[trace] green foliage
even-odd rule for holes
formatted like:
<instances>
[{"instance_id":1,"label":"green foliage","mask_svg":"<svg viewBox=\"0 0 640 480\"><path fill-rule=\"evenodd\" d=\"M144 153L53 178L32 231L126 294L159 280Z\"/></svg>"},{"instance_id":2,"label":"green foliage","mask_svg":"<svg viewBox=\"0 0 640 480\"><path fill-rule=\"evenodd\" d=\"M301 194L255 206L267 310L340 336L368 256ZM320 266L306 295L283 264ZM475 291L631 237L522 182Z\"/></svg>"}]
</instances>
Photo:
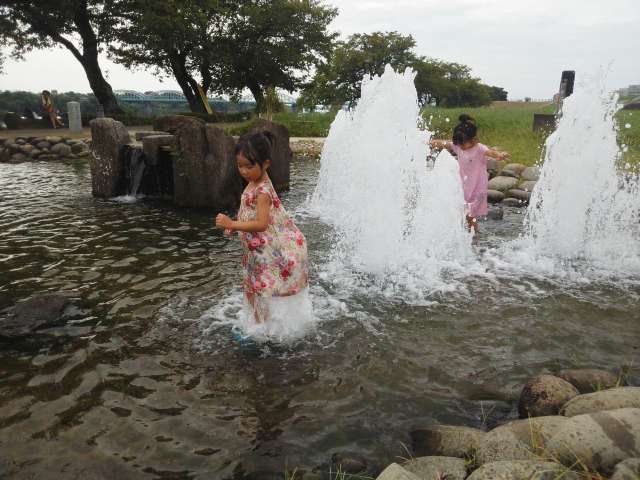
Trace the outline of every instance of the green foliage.
<instances>
[{"instance_id":1,"label":"green foliage","mask_svg":"<svg viewBox=\"0 0 640 480\"><path fill-rule=\"evenodd\" d=\"M493 86L489 86L489 92L492 101L506 101L508 98L508 92L502 88L501 87Z\"/></svg>"},{"instance_id":2,"label":"green foliage","mask_svg":"<svg viewBox=\"0 0 640 480\"><path fill-rule=\"evenodd\" d=\"M620 110L616 115L619 131L618 136L618 140L623 150L623 154L621 160L622 165L626 168L640 169L640 111L626 110Z\"/></svg>"},{"instance_id":3,"label":"green foliage","mask_svg":"<svg viewBox=\"0 0 640 480\"><path fill-rule=\"evenodd\" d=\"M313 80L304 87L299 104L307 108L312 108L317 104L339 106L346 104L353 105L360 96L362 78L368 75L381 75L388 63L398 72L411 67L416 73L415 85L421 103L425 105L434 103L439 106L478 106L490 104L492 90L471 75L470 68L464 65L417 56L413 51L415 44L413 37L402 35L396 32L375 32L371 34L355 34L342 42L338 42L328 61L320 65Z\"/></svg>"},{"instance_id":4,"label":"green foliage","mask_svg":"<svg viewBox=\"0 0 640 480\"><path fill-rule=\"evenodd\" d=\"M245 111L243 112L234 112L230 113L214 112L210 114L198 112L185 112L177 113L180 115L190 116L199 118L208 123L231 123L244 122L250 120L252 116L252 111Z\"/></svg>"},{"instance_id":5,"label":"green foliage","mask_svg":"<svg viewBox=\"0 0 640 480\"><path fill-rule=\"evenodd\" d=\"M264 104L264 111L268 120L272 120L275 113L279 113L284 111L285 107L278 97L275 87L269 86L266 91L265 99Z\"/></svg>"},{"instance_id":6,"label":"green foliage","mask_svg":"<svg viewBox=\"0 0 640 480\"><path fill-rule=\"evenodd\" d=\"M22 114L26 107L37 114L43 114L40 102L40 93L21 91L0 91L0 113L10 111ZM71 101L76 101L80 103L82 114L95 115L98 102L96 98L93 94L85 94L73 92L58 93L53 95L53 103L60 112L65 112L67 108L67 103Z\"/></svg>"},{"instance_id":7,"label":"green foliage","mask_svg":"<svg viewBox=\"0 0 640 480\"><path fill-rule=\"evenodd\" d=\"M272 121L282 124L288 128L290 136L295 137L326 137L328 133L330 126L335 117L336 112L330 113L304 113L304 114L289 112L275 113ZM232 135L241 135L248 132L253 125L254 119L243 123L229 126L225 130Z\"/></svg>"}]
</instances>

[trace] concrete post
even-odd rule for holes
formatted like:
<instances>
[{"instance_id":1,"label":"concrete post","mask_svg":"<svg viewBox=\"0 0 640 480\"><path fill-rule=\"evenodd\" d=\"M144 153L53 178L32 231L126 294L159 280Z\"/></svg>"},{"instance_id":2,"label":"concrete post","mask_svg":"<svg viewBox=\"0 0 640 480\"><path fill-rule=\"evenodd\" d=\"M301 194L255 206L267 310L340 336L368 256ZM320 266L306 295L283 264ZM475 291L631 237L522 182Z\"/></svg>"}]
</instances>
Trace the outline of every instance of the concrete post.
<instances>
[{"instance_id":1,"label":"concrete post","mask_svg":"<svg viewBox=\"0 0 640 480\"><path fill-rule=\"evenodd\" d=\"M82 123L81 116L80 103L73 101L67 103L68 118L69 126L69 130L72 132L77 133L82 131Z\"/></svg>"}]
</instances>

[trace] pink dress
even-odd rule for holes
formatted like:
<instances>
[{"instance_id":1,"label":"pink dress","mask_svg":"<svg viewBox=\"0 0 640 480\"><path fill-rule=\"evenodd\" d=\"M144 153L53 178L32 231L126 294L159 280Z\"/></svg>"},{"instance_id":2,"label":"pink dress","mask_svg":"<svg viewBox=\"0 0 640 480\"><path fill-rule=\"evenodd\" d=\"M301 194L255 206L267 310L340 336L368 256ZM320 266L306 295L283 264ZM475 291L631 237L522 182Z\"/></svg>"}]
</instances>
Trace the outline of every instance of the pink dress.
<instances>
[{"instance_id":1,"label":"pink dress","mask_svg":"<svg viewBox=\"0 0 640 480\"><path fill-rule=\"evenodd\" d=\"M474 217L484 216L488 213L487 194L488 177L487 168L487 161L486 152L490 149L483 144L479 143L464 151L459 145L452 145L452 151L456 154L459 166L459 170L462 182L467 215Z\"/></svg>"},{"instance_id":2,"label":"pink dress","mask_svg":"<svg viewBox=\"0 0 640 480\"><path fill-rule=\"evenodd\" d=\"M239 232L244 251L242 262L244 269L243 287L247 296L255 296L256 301L271 297L281 297L295 295L308 286L308 262L306 242L305 238L283 208L271 182L268 178L256 187L246 187L241 198L241 204L238 214L238 220L243 222L255 220L257 213L257 195L262 194L270 195L271 201L267 229L263 232ZM256 309L261 305L254 305Z\"/></svg>"}]
</instances>

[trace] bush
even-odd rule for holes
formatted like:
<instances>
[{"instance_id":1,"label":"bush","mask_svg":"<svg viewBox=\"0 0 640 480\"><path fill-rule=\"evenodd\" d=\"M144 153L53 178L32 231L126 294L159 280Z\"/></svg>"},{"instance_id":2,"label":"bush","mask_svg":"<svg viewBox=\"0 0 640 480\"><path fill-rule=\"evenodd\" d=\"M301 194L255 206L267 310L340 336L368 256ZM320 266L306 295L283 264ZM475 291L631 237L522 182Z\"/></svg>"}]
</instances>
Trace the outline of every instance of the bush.
<instances>
[{"instance_id":1,"label":"bush","mask_svg":"<svg viewBox=\"0 0 640 480\"><path fill-rule=\"evenodd\" d=\"M178 113L181 115L199 118L208 123L233 123L247 121L252 117L253 111L244 111L242 112L225 113L217 112L213 112L212 114L196 112L190 112Z\"/></svg>"}]
</instances>

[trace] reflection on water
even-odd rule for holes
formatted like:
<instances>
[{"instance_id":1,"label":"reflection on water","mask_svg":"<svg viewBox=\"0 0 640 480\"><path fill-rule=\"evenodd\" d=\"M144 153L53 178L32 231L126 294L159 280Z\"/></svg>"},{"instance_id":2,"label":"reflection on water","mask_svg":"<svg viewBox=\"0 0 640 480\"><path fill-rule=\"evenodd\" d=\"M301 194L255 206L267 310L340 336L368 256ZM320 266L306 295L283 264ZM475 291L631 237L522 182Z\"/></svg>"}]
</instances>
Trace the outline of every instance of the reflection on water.
<instances>
[{"instance_id":1,"label":"reflection on water","mask_svg":"<svg viewBox=\"0 0 640 480\"><path fill-rule=\"evenodd\" d=\"M0 473L15 478L240 478L251 472L284 472L284 467L325 470L333 452L349 452L366 457L371 465L383 465L406 453L411 428L433 422L491 425L514 414L513 399L519 385L531 374L570 366L614 368L639 358L638 278L597 280L582 272L569 277L518 264L518 250L498 247L522 232L522 214L507 210L504 221L484 223L484 235L466 271L450 271L444 278L451 288L411 301L367 284L367 278L334 275L326 263L332 244L332 231L303 209L317 179L317 161L295 163L291 191L283 201L308 239L313 271L311 294L318 322L306 337L288 342L239 345L231 339L231 326L239 304L239 246L211 228L215 212L183 210L149 200L128 204L92 199L88 169L83 163L4 165L0 172L0 310L37 292L63 292L72 297L74 308L67 312L64 324L28 338L0 342Z\"/></svg>"}]
</instances>

